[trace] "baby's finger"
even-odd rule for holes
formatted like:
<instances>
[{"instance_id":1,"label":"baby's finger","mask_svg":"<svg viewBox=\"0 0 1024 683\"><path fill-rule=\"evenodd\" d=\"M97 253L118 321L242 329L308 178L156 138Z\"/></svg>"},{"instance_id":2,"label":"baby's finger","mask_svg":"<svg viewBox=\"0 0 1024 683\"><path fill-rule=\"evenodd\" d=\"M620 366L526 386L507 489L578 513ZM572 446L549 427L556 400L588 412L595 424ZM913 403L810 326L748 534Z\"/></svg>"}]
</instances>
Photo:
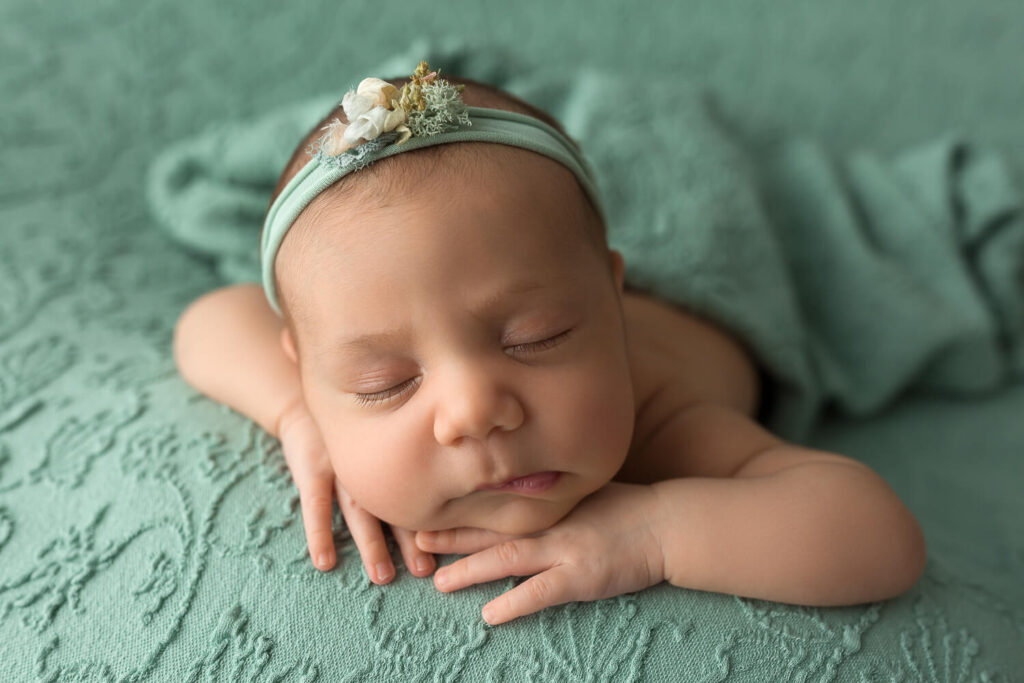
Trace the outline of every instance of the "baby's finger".
<instances>
[{"instance_id":1,"label":"baby's finger","mask_svg":"<svg viewBox=\"0 0 1024 683\"><path fill-rule=\"evenodd\" d=\"M414 532L391 525L391 530L399 545L406 565L410 572L418 576L428 576L435 568L433 555L422 552L416 545Z\"/></svg>"},{"instance_id":2,"label":"baby's finger","mask_svg":"<svg viewBox=\"0 0 1024 683\"><path fill-rule=\"evenodd\" d=\"M450 592L478 583L484 583L512 575L519 576L531 575L551 568L556 562L546 549L544 541L534 538L522 537L504 542L463 558L435 572L434 584L442 592Z\"/></svg>"},{"instance_id":3,"label":"baby's finger","mask_svg":"<svg viewBox=\"0 0 1024 683\"><path fill-rule=\"evenodd\" d=\"M303 523L310 555L316 567L325 572L334 566L336 558L332 528L332 509L333 505L332 492L333 475L310 476L303 482L303 476L299 474L299 479L296 483L299 489Z\"/></svg>"},{"instance_id":4,"label":"baby's finger","mask_svg":"<svg viewBox=\"0 0 1024 683\"><path fill-rule=\"evenodd\" d=\"M339 484L336 479L335 485L341 509L351 535L360 553L367 575L373 583L386 584L394 577L395 573L388 550L380 520L357 504Z\"/></svg>"},{"instance_id":5,"label":"baby's finger","mask_svg":"<svg viewBox=\"0 0 1024 683\"><path fill-rule=\"evenodd\" d=\"M438 531L418 531L415 538L417 547L421 550L434 553L445 554L470 554L516 537L485 529L470 527L460 527Z\"/></svg>"},{"instance_id":6,"label":"baby's finger","mask_svg":"<svg viewBox=\"0 0 1024 683\"><path fill-rule=\"evenodd\" d=\"M559 565L534 576L486 604L482 609L482 616L489 625L497 625L513 619L533 613L548 607L570 602L579 599L578 578L572 571L569 565Z\"/></svg>"},{"instance_id":7,"label":"baby's finger","mask_svg":"<svg viewBox=\"0 0 1024 683\"><path fill-rule=\"evenodd\" d=\"M310 555L315 566L325 571L333 567L336 559L332 529L332 489L334 474L317 427L302 402L298 402L281 418L278 430L283 455L295 485L299 489L303 523Z\"/></svg>"}]
</instances>

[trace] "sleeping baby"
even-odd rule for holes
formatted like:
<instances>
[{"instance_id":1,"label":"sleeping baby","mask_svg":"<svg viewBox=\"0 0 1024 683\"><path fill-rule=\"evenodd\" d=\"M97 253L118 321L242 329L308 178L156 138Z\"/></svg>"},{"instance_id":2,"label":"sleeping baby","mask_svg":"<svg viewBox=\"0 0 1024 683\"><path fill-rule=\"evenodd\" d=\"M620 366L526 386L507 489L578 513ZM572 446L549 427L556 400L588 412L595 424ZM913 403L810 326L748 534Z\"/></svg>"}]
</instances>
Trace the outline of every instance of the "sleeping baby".
<instances>
[{"instance_id":1,"label":"sleeping baby","mask_svg":"<svg viewBox=\"0 0 1024 683\"><path fill-rule=\"evenodd\" d=\"M263 283L229 286L201 296L184 311L175 327L175 360L184 379L199 391L239 411L277 437L299 492L309 553L322 571L335 566L331 502L335 496L370 580L385 585L396 575L383 532L389 526L408 569L447 592L509 576L531 577L484 606L483 619L499 624L556 604L607 598L660 583L789 603L828 606L889 599L911 588L924 570L927 549L917 520L880 476L854 459L786 442L758 424L759 370L744 344L707 320L627 285L622 255L607 246L603 208L589 164L556 120L521 99L479 82L441 75L422 61L410 79L365 79L302 139L276 185L260 238ZM434 553L465 556L436 571Z\"/></svg>"}]
</instances>

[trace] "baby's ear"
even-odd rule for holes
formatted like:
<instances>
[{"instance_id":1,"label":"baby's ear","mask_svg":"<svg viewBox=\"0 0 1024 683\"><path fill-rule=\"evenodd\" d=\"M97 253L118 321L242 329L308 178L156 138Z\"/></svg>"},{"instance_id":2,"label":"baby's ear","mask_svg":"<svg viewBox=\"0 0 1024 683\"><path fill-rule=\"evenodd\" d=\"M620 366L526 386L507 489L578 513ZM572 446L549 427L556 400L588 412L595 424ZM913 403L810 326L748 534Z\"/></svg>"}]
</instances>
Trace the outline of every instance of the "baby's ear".
<instances>
[{"instance_id":1,"label":"baby's ear","mask_svg":"<svg viewBox=\"0 0 1024 683\"><path fill-rule=\"evenodd\" d=\"M293 363L297 363L297 355L295 349L294 342L290 331L287 326L282 328L280 338L281 346L285 354Z\"/></svg>"},{"instance_id":2,"label":"baby's ear","mask_svg":"<svg viewBox=\"0 0 1024 683\"><path fill-rule=\"evenodd\" d=\"M612 268L614 280L619 294L622 296L624 284L624 259L622 255L619 251L613 249L609 249L609 256Z\"/></svg>"}]
</instances>

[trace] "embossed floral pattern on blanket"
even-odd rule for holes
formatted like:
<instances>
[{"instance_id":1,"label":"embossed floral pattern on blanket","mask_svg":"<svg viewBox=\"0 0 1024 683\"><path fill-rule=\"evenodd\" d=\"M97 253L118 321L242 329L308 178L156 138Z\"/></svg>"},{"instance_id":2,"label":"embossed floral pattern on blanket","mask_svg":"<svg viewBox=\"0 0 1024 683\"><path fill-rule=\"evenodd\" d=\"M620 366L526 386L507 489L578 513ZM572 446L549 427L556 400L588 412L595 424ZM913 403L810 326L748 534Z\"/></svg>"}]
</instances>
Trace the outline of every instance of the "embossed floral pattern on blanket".
<instances>
[{"instance_id":1,"label":"embossed floral pattern on blanket","mask_svg":"<svg viewBox=\"0 0 1024 683\"><path fill-rule=\"evenodd\" d=\"M37 284L53 262L33 254L76 253L65 288L44 293L40 284L26 286L24 299L41 307L39 315L13 308L24 329L10 329L0 345L0 386L5 423L0 435L0 624L4 637L6 674L60 678L141 679L174 671L187 679L248 677L252 680L524 680L643 680L685 664L695 680L751 680L773 671L785 680L832 680L858 670L871 680L1000 680L1007 672L998 655L1023 633L1019 616L983 590L961 585L935 560L916 589L896 601L837 609L797 607L662 586L605 601L563 605L500 627L487 627L479 617L479 606L517 581L512 578L445 596L405 572L389 587L369 583L338 513L334 522L342 564L326 575L312 568L302 532L298 498L276 440L245 418L196 394L178 377L169 354L170 316L157 323L150 310L177 311L205 278L202 268L192 268L189 288L173 286L193 265L183 253L161 252L162 239L153 232L118 238L126 256L99 257L107 239L71 244L38 232L18 239L2 280ZM162 267L126 254L160 256Z\"/></svg>"},{"instance_id":2,"label":"embossed floral pattern on blanket","mask_svg":"<svg viewBox=\"0 0 1024 683\"><path fill-rule=\"evenodd\" d=\"M934 556L919 586L895 601L835 609L795 607L662 585L607 601L564 605L492 628L480 619L480 606L522 579L509 578L446 595L407 573L392 545L398 577L387 587L370 584L338 512L334 517L340 565L328 573L317 572L309 561L297 497L277 442L248 419L199 395L181 380L173 363L171 342L175 318L196 296L223 284L206 259L169 240L147 212L141 179L156 152L171 141L194 135L197 126L279 102L259 89L269 81L295 85L280 97L315 95L323 64L309 71L308 55L286 50L260 51L242 68L242 27L273 27L274 35L303 35L309 11L284 11L273 3L118 3L113 0L52 6L15 0L0 8L0 139L5 147L0 159L0 681L647 681L1019 681L1024 627L1019 604L969 581L971 574ZM340 58L382 48L371 30L325 60L333 74ZM378 2L348 7L359 18L381 16ZM1021 559L1006 547L1007 567L1020 567ZM564 43L564 30L550 31L549 45ZM479 33L494 22L480 14Z\"/></svg>"}]
</instances>

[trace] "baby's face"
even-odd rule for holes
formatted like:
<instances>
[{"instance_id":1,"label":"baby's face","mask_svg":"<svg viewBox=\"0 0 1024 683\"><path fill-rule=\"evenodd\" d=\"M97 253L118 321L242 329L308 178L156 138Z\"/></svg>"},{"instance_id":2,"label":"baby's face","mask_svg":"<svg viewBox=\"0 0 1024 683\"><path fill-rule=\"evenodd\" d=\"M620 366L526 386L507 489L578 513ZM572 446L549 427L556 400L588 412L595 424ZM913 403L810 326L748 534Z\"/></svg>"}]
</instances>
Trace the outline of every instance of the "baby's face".
<instances>
[{"instance_id":1,"label":"baby's face","mask_svg":"<svg viewBox=\"0 0 1024 683\"><path fill-rule=\"evenodd\" d=\"M337 478L354 500L383 521L411 530L435 530L468 525L521 535L550 527L586 496L610 481L624 462L633 433L634 403L621 307L622 262L618 252L599 253L584 243L585 199L570 172L554 162L522 150L515 162L472 173L449 184L458 191L415 190L395 205L375 210L335 206L317 216L315 230L330 230L330 245L301 263L308 278L296 292L311 315L300 326L300 370L307 405L324 438ZM477 490L481 486L548 470L560 473L555 485L538 494L515 490ZM287 333L282 337L286 351L294 358L293 341Z\"/></svg>"}]
</instances>

